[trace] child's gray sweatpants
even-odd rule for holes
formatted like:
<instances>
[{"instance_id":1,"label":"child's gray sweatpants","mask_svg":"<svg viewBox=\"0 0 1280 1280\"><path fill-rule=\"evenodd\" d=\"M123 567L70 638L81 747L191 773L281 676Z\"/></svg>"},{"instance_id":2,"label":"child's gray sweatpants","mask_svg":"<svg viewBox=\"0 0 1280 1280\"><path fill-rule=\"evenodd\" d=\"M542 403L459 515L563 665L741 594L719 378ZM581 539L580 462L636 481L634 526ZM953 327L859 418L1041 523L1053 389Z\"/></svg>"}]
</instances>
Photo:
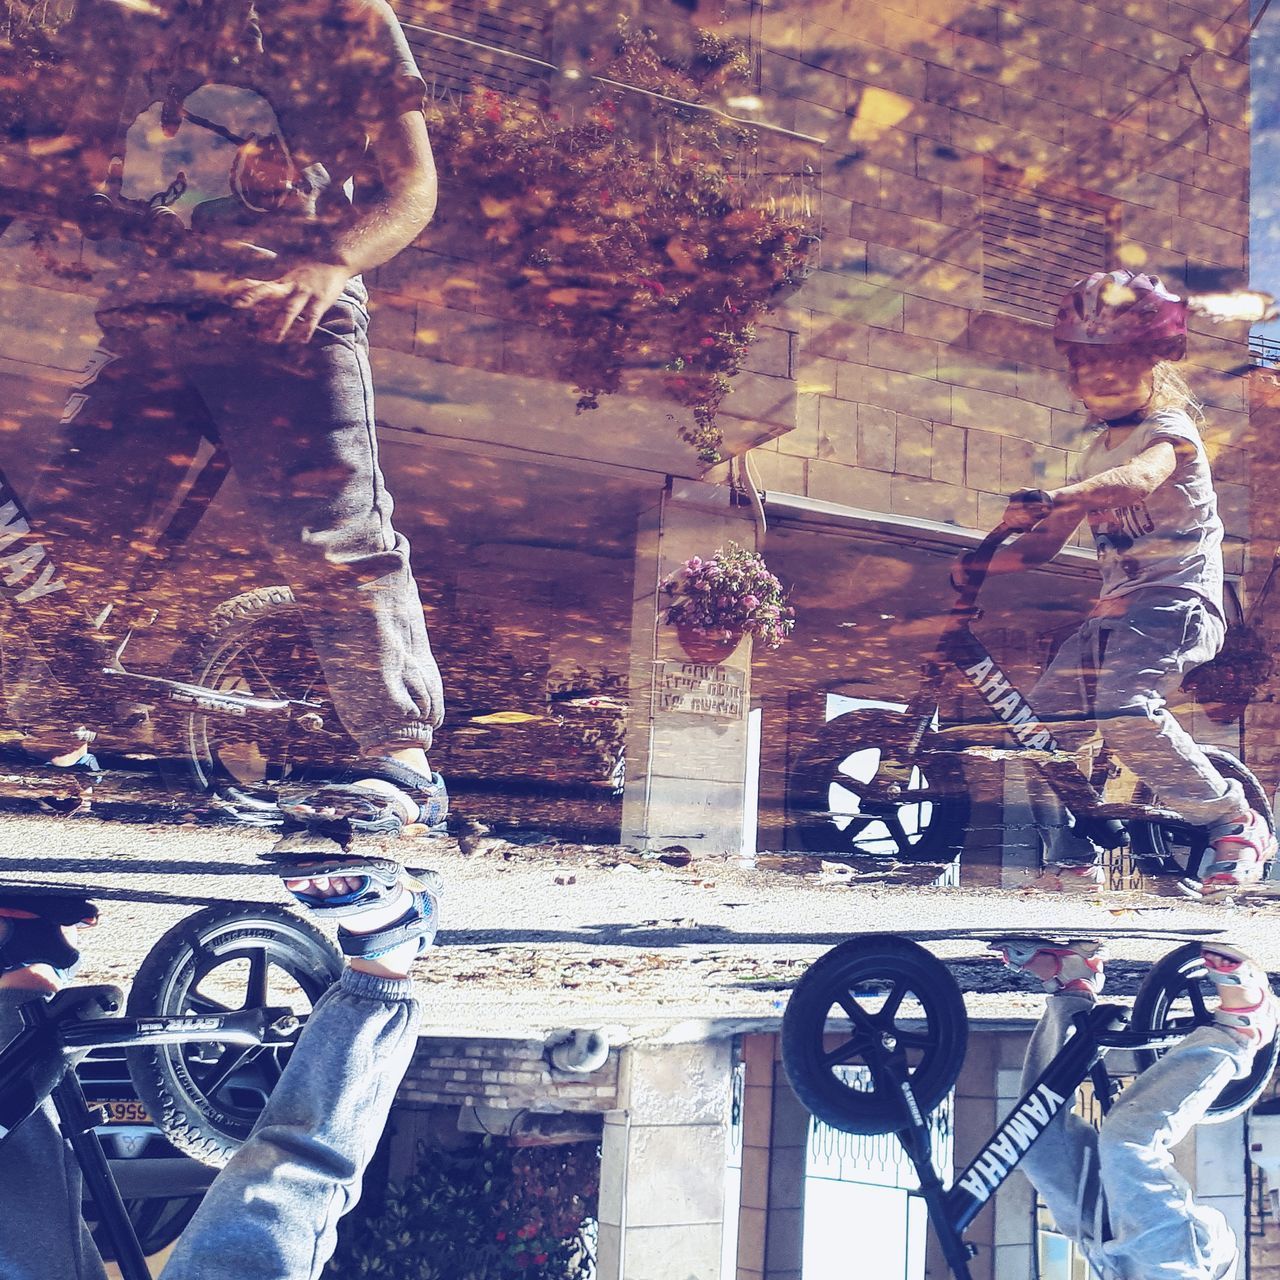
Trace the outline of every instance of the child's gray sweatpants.
<instances>
[{"instance_id":1,"label":"child's gray sweatpants","mask_svg":"<svg viewBox=\"0 0 1280 1280\"><path fill-rule=\"evenodd\" d=\"M1064 751L1076 751L1094 734L1095 722L1081 716L1094 715L1106 742L1138 777L1160 793L1162 801L1195 824L1208 826L1242 816L1249 807L1239 781L1223 779L1198 745L1166 707L1166 699L1178 689L1184 674L1212 658L1222 646L1225 624L1198 595L1146 589L1126 598L1126 612L1121 616L1092 617L1067 639L1029 694L1028 701ZM1046 845L1047 863L1090 863L1097 854L1091 843L1069 826L1065 806L1037 769L1025 769L1029 801Z\"/></svg>"},{"instance_id":2,"label":"child's gray sweatpants","mask_svg":"<svg viewBox=\"0 0 1280 1280\"><path fill-rule=\"evenodd\" d=\"M163 1280L316 1280L335 1246L337 1221L359 1198L362 1175L383 1131L392 1102L416 1044L419 1011L410 980L385 979L348 969L317 1003L251 1137L217 1176L162 1272ZM51 1104L47 1104L0 1145L0 1275L6 1280L105 1280L106 1272L80 1215L81 1182L78 1167L60 1136ZM21 1028L17 1009L31 994L0 990L0 1046Z\"/></svg>"},{"instance_id":3,"label":"child's gray sweatpants","mask_svg":"<svg viewBox=\"0 0 1280 1280\"><path fill-rule=\"evenodd\" d=\"M1065 1108L1029 1149L1020 1166L1040 1194L1061 1232L1079 1243L1102 1280L1234 1280L1239 1256L1236 1238L1221 1212L1194 1202L1190 1186L1175 1169L1171 1150L1199 1122L1225 1084L1247 1072L1255 1051L1237 1036L1218 1026L1201 1026L1170 1050L1126 1088L1098 1130ZM1046 1010L1032 1037L1023 1069L1023 1091L1029 1090L1069 1036L1072 1016L1091 1009L1089 998L1057 994L1048 998Z\"/></svg>"}]
</instances>

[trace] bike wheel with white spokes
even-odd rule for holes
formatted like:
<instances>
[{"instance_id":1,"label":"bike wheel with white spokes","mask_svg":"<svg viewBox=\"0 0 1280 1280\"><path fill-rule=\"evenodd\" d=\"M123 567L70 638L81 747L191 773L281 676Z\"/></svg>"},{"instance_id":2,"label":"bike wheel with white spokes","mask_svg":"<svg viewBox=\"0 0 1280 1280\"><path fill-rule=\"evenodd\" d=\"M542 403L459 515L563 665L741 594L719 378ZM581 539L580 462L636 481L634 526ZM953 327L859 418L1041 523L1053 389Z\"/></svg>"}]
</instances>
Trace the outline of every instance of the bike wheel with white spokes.
<instances>
[{"instance_id":1,"label":"bike wheel with white spokes","mask_svg":"<svg viewBox=\"0 0 1280 1280\"><path fill-rule=\"evenodd\" d=\"M1189 943L1164 957L1149 970L1135 997L1131 1021L1133 1030L1189 1034L1198 1027L1212 1024L1216 998L1215 986L1208 980L1199 943ZM1273 1038L1271 1044L1255 1053L1249 1072L1243 1079L1228 1081L1206 1114L1205 1123L1219 1123L1233 1118L1253 1106L1266 1088L1280 1060L1280 1039ZM1139 1067L1144 1070L1154 1065L1168 1050L1144 1050L1137 1053Z\"/></svg>"},{"instance_id":2,"label":"bike wheel with white spokes","mask_svg":"<svg viewBox=\"0 0 1280 1280\"><path fill-rule=\"evenodd\" d=\"M813 744L802 751L788 778L787 795L789 821L804 848L812 852L859 855L903 861L950 862L963 848L971 809L961 766L942 752L930 750L932 735L928 735L905 784L889 802L878 798L874 786L887 758L901 750L907 738L905 713L882 709L859 709L827 723Z\"/></svg>"},{"instance_id":3,"label":"bike wheel with white spokes","mask_svg":"<svg viewBox=\"0 0 1280 1280\"><path fill-rule=\"evenodd\" d=\"M819 958L801 978L789 1000L782 1024L782 1060L794 1093L812 1114L831 1127L855 1134L883 1134L904 1128L904 1104L894 1071L904 1071L921 1114L927 1114L944 1099L961 1071L967 1044L968 1021L960 989L945 965L918 944L894 935L868 935L846 941Z\"/></svg>"},{"instance_id":4,"label":"bike wheel with white spokes","mask_svg":"<svg viewBox=\"0 0 1280 1280\"><path fill-rule=\"evenodd\" d=\"M186 658L195 683L217 690L314 702L316 729L308 731L299 717L254 713L239 717L193 710L187 721L187 752L194 779L201 789L216 793L246 813L275 814L277 785L317 768L332 768L359 755L358 747L346 733L332 706L324 676L293 594L287 587L268 587L245 593L220 605Z\"/></svg>"}]
</instances>

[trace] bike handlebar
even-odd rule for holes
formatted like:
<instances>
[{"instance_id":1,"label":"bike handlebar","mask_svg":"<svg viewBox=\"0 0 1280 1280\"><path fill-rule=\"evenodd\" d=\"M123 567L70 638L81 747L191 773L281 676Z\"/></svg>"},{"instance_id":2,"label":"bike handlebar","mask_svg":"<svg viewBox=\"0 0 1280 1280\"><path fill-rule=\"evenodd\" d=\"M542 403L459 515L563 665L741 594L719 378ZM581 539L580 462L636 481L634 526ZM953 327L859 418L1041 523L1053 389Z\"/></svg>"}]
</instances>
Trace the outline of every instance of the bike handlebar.
<instances>
[{"instance_id":1,"label":"bike handlebar","mask_svg":"<svg viewBox=\"0 0 1280 1280\"><path fill-rule=\"evenodd\" d=\"M1010 536L1020 531L1002 522L986 535L978 547L963 558L966 582L961 586L952 585L958 594L957 608L965 608L971 606L982 588L992 560L997 550Z\"/></svg>"}]
</instances>

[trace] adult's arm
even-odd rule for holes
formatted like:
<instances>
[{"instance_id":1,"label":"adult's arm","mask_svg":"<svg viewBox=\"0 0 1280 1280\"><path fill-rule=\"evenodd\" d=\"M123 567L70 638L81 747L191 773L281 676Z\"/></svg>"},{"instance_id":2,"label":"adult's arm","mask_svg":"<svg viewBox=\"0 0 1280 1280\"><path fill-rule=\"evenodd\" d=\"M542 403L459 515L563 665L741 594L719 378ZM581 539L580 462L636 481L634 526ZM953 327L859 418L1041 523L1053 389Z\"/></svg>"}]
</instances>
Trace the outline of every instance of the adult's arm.
<instances>
[{"instance_id":1,"label":"adult's arm","mask_svg":"<svg viewBox=\"0 0 1280 1280\"><path fill-rule=\"evenodd\" d=\"M437 176L422 110L407 110L371 131L382 183L382 195L337 234L323 260L303 261L273 281L247 281L236 292L236 305L274 313L269 335L272 341L281 342L288 336L309 341L324 314L339 297L348 279L385 263L410 244L425 229L434 213L437 196Z\"/></svg>"}]
</instances>

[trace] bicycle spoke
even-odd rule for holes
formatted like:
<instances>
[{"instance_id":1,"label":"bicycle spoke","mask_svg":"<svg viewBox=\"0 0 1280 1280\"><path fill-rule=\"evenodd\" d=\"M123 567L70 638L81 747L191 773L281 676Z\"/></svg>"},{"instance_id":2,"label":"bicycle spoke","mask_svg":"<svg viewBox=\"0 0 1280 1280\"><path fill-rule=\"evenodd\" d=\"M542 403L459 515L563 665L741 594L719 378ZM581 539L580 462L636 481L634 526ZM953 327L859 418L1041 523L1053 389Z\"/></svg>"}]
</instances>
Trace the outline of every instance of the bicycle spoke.
<instances>
[{"instance_id":1,"label":"bicycle spoke","mask_svg":"<svg viewBox=\"0 0 1280 1280\"><path fill-rule=\"evenodd\" d=\"M267 1003L268 993L268 958L265 950L253 951L250 957L250 967L246 988L245 1009L265 1007Z\"/></svg>"},{"instance_id":2,"label":"bicycle spoke","mask_svg":"<svg viewBox=\"0 0 1280 1280\"><path fill-rule=\"evenodd\" d=\"M851 991L835 996L836 1001L848 1016L851 1022L865 1034L875 1033L872 1017L858 1004Z\"/></svg>"},{"instance_id":3,"label":"bicycle spoke","mask_svg":"<svg viewBox=\"0 0 1280 1280\"><path fill-rule=\"evenodd\" d=\"M254 1056L260 1052L261 1046L249 1046L233 1045L225 1049L211 1067L209 1073L197 1080L205 1097L214 1098L238 1069Z\"/></svg>"},{"instance_id":4,"label":"bicycle spoke","mask_svg":"<svg viewBox=\"0 0 1280 1280\"><path fill-rule=\"evenodd\" d=\"M1194 981L1187 987L1187 993L1197 1022L1210 1021L1211 1015L1206 1004L1203 991L1198 981Z\"/></svg>"},{"instance_id":5,"label":"bicycle spoke","mask_svg":"<svg viewBox=\"0 0 1280 1280\"><path fill-rule=\"evenodd\" d=\"M867 1035L856 1035L833 1050L824 1053L821 1059L822 1065L829 1069L837 1066L848 1065L867 1060L867 1052L872 1042Z\"/></svg>"},{"instance_id":6,"label":"bicycle spoke","mask_svg":"<svg viewBox=\"0 0 1280 1280\"><path fill-rule=\"evenodd\" d=\"M844 829L843 834L846 839L852 839L862 833L869 826L879 820L869 816L859 815L853 815L848 824Z\"/></svg>"},{"instance_id":7,"label":"bicycle spoke","mask_svg":"<svg viewBox=\"0 0 1280 1280\"><path fill-rule=\"evenodd\" d=\"M838 771L836 777L832 779L832 785L844 789L861 800L870 788L870 783Z\"/></svg>"},{"instance_id":8,"label":"bicycle spoke","mask_svg":"<svg viewBox=\"0 0 1280 1280\"><path fill-rule=\"evenodd\" d=\"M186 1001L190 1013L196 1015L218 1015L232 1012L231 1007L219 1001L193 990L189 992Z\"/></svg>"},{"instance_id":9,"label":"bicycle spoke","mask_svg":"<svg viewBox=\"0 0 1280 1280\"><path fill-rule=\"evenodd\" d=\"M273 681L263 669L255 654L247 648L242 648L240 655L242 664L247 664L260 678L267 696L274 697L280 696ZM256 692L253 682L248 678L247 673L242 671L242 675L251 692Z\"/></svg>"},{"instance_id":10,"label":"bicycle spoke","mask_svg":"<svg viewBox=\"0 0 1280 1280\"><path fill-rule=\"evenodd\" d=\"M892 1026L907 992L907 987L905 983L898 981L895 982L885 1003L877 1015L877 1020L884 1025Z\"/></svg>"},{"instance_id":11,"label":"bicycle spoke","mask_svg":"<svg viewBox=\"0 0 1280 1280\"><path fill-rule=\"evenodd\" d=\"M884 823L900 852L908 855L912 850L912 844L898 816L894 814L884 819Z\"/></svg>"}]
</instances>

